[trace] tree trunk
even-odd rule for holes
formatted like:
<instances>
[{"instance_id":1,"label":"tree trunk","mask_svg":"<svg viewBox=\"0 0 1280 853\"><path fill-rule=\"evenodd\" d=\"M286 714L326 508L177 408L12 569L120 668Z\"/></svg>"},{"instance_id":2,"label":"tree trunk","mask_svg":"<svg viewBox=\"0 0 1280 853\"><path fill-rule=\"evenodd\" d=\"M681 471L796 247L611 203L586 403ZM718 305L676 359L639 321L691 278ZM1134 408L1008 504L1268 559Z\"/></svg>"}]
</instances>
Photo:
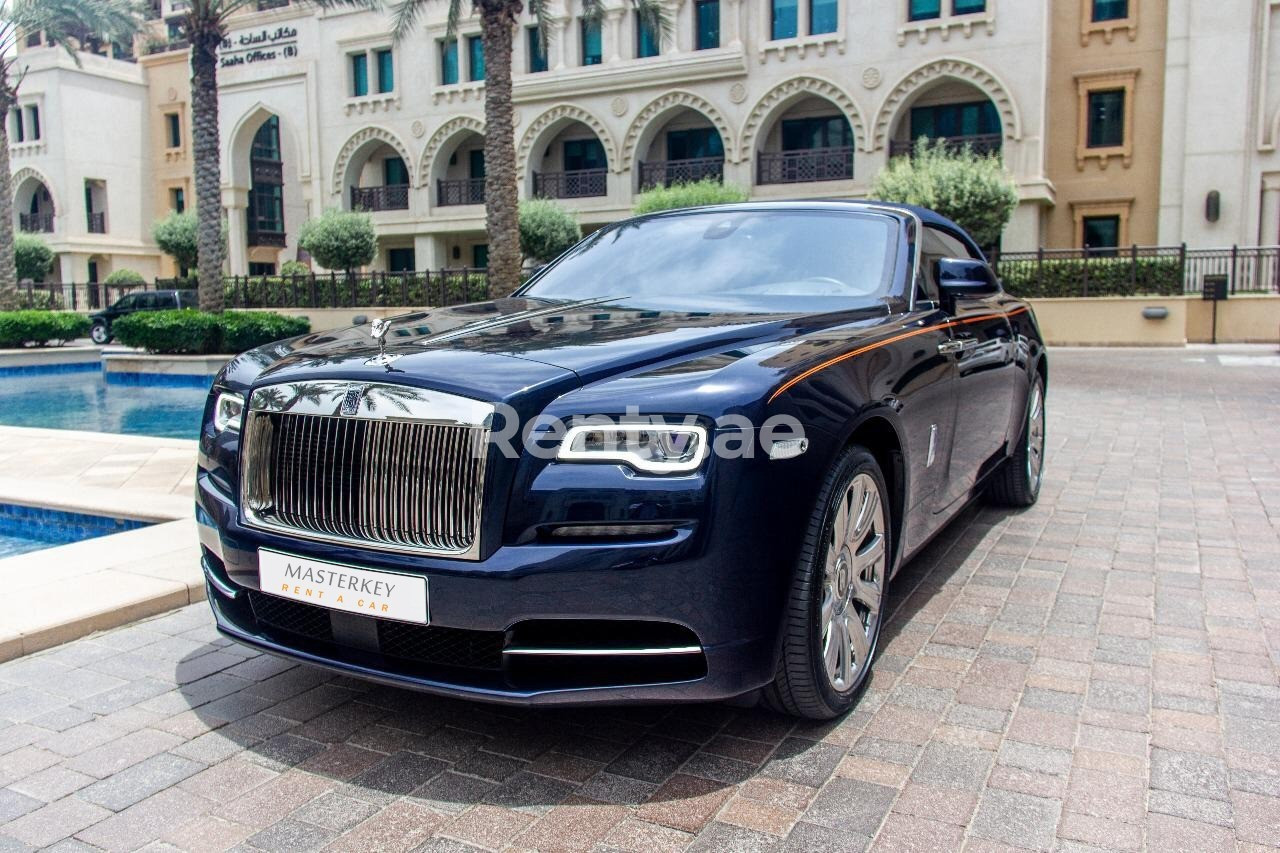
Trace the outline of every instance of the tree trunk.
<instances>
[{"instance_id":1,"label":"tree trunk","mask_svg":"<svg viewBox=\"0 0 1280 853\"><path fill-rule=\"evenodd\" d=\"M518 180L512 114L512 47L514 20L510 3L491 3L482 6L483 47L485 62L485 202L489 252L489 293L491 298L507 297L519 286L522 260L519 242L518 217ZM516 12L521 4L515 2Z\"/></svg>"},{"instance_id":2,"label":"tree trunk","mask_svg":"<svg viewBox=\"0 0 1280 853\"><path fill-rule=\"evenodd\" d=\"M11 310L17 307L17 277L16 273L13 192L10 169L8 126L7 120L12 104L10 98L0 98L0 310Z\"/></svg>"},{"instance_id":3,"label":"tree trunk","mask_svg":"<svg viewBox=\"0 0 1280 853\"><path fill-rule=\"evenodd\" d=\"M191 33L193 152L197 219L197 272L200 309L219 313L224 309L222 219L217 86L217 49L221 41L221 33L216 31L209 33Z\"/></svg>"}]
</instances>

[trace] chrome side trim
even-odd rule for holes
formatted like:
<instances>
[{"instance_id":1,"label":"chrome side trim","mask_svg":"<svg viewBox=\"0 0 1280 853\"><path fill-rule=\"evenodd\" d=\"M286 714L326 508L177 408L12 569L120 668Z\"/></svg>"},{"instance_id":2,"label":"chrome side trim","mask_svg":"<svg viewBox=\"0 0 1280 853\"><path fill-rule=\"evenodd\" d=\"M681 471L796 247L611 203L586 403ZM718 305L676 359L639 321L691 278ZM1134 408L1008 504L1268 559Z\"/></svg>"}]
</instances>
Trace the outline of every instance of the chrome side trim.
<instances>
[{"instance_id":1,"label":"chrome side trim","mask_svg":"<svg viewBox=\"0 0 1280 853\"><path fill-rule=\"evenodd\" d=\"M702 652L701 646L677 646L660 648L603 648L599 649L583 648L527 647L511 647L503 650L504 655L569 656L644 656L698 654Z\"/></svg>"}]
</instances>

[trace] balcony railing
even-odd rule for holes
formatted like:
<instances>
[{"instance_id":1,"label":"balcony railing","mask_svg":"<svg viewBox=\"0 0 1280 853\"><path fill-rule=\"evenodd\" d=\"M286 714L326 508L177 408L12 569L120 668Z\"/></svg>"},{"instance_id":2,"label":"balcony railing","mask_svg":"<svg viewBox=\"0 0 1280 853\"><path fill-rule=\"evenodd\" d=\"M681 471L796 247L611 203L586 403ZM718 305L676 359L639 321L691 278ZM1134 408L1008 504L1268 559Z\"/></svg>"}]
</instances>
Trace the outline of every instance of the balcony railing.
<instances>
[{"instance_id":1,"label":"balcony railing","mask_svg":"<svg viewBox=\"0 0 1280 853\"><path fill-rule=\"evenodd\" d=\"M967 146L977 154L984 155L1000 152L1002 147L1002 134L984 134L978 135L947 137L923 137L919 138L931 145L941 142L948 151L958 152ZM913 156L918 140L891 140L890 145L890 157Z\"/></svg>"},{"instance_id":2,"label":"balcony railing","mask_svg":"<svg viewBox=\"0 0 1280 853\"><path fill-rule=\"evenodd\" d=\"M406 210L409 206L409 186L405 184L370 187L351 187L351 209L356 210L371 211Z\"/></svg>"},{"instance_id":3,"label":"balcony railing","mask_svg":"<svg viewBox=\"0 0 1280 853\"><path fill-rule=\"evenodd\" d=\"M695 182L708 178L723 181L724 157L704 157L673 160L640 162L641 190L661 186L670 186L677 183Z\"/></svg>"},{"instance_id":4,"label":"balcony railing","mask_svg":"<svg viewBox=\"0 0 1280 853\"><path fill-rule=\"evenodd\" d=\"M54 229L54 215L51 211L47 213L36 213L32 214L24 213L19 213L19 230L26 233L52 233Z\"/></svg>"},{"instance_id":5,"label":"balcony railing","mask_svg":"<svg viewBox=\"0 0 1280 853\"><path fill-rule=\"evenodd\" d=\"M252 246L277 247L282 248L286 246L286 233L279 231L262 230L251 228L247 230L247 245Z\"/></svg>"},{"instance_id":6,"label":"balcony railing","mask_svg":"<svg viewBox=\"0 0 1280 853\"><path fill-rule=\"evenodd\" d=\"M290 0L257 0L256 7L258 11L265 11L285 7L289 5Z\"/></svg>"},{"instance_id":7,"label":"balcony railing","mask_svg":"<svg viewBox=\"0 0 1280 853\"><path fill-rule=\"evenodd\" d=\"M90 212L87 217L88 233L102 234L106 233L105 212Z\"/></svg>"},{"instance_id":8,"label":"balcony railing","mask_svg":"<svg viewBox=\"0 0 1280 853\"><path fill-rule=\"evenodd\" d=\"M169 41L158 41L150 42L145 45L145 54L152 55L172 51L184 50L189 47L189 42L184 39L178 39Z\"/></svg>"},{"instance_id":9,"label":"balcony railing","mask_svg":"<svg viewBox=\"0 0 1280 853\"><path fill-rule=\"evenodd\" d=\"M438 180L437 206L445 206L483 204L485 200L485 178L466 178L460 179Z\"/></svg>"},{"instance_id":10,"label":"balcony railing","mask_svg":"<svg viewBox=\"0 0 1280 853\"><path fill-rule=\"evenodd\" d=\"M758 155L757 184L776 184L827 181L853 178L853 161L854 147L844 147L821 148L774 153L764 152Z\"/></svg>"},{"instance_id":11,"label":"balcony railing","mask_svg":"<svg viewBox=\"0 0 1280 853\"><path fill-rule=\"evenodd\" d=\"M562 199L605 196L607 192L607 168L549 173L534 173L534 192L537 197L546 198Z\"/></svg>"}]
</instances>

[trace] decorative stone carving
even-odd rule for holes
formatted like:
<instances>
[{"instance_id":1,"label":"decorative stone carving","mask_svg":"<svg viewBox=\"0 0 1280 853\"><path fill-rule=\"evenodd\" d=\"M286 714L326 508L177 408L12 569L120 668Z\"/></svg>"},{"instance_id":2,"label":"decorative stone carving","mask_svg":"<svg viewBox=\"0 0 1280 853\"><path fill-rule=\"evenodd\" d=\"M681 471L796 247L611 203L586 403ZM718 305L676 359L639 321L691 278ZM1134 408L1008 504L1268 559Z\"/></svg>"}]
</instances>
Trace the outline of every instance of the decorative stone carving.
<instances>
[{"instance_id":1,"label":"decorative stone carving","mask_svg":"<svg viewBox=\"0 0 1280 853\"><path fill-rule=\"evenodd\" d=\"M341 194L344 190L344 182L347 170L357 151L367 143L374 141L384 142L394 148L405 164L409 179L409 186L416 186L412 164L412 159L407 148L395 133L385 128L374 126L370 126L361 129L352 135L343 146L336 159L332 173L332 192Z\"/></svg>"},{"instance_id":2,"label":"decorative stone carving","mask_svg":"<svg viewBox=\"0 0 1280 853\"><path fill-rule=\"evenodd\" d=\"M611 111L615 117L621 117L625 115L629 108L628 102L623 96L618 96L613 99L611 103Z\"/></svg>"},{"instance_id":3,"label":"decorative stone carving","mask_svg":"<svg viewBox=\"0 0 1280 853\"><path fill-rule=\"evenodd\" d=\"M747 90L745 85L740 82L736 82L730 87L729 94L729 99L736 104L741 104L747 99Z\"/></svg>"},{"instance_id":4,"label":"decorative stone carving","mask_svg":"<svg viewBox=\"0 0 1280 853\"><path fill-rule=\"evenodd\" d=\"M859 140L865 140L866 136L862 113L854 99L842 88L829 80L813 76L800 76L785 81L767 92L755 105L745 121L739 136L740 159L748 159L757 135L766 121L782 105L804 95L811 95L825 99L836 105L847 118L854 133L855 147Z\"/></svg>"},{"instance_id":5,"label":"decorative stone carving","mask_svg":"<svg viewBox=\"0 0 1280 853\"><path fill-rule=\"evenodd\" d=\"M168 101L173 102L177 100L178 96L178 92L176 88L171 86L167 89L166 93Z\"/></svg>"},{"instance_id":6,"label":"decorative stone carving","mask_svg":"<svg viewBox=\"0 0 1280 853\"><path fill-rule=\"evenodd\" d=\"M891 125L907 98L924 86L936 80L950 78L970 83L988 96L1000 114L1006 139L1017 141L1021 138L1020 120L1015 102L1004 85L991 71L970 61L953 58L943 58L925 64L908 74L892 89L881 106L874 127L874 133L867 151L874 151L887 145Z\"/></svg>"},{"instance_id":7,"label":"decorative stone carving","mask_svg":"<svg viewBox=\"0 0 1280 853\"><path fill-rule=\"evenodd\" d=\"M616 172L624 170L619 159L615 142L602 121L590 112L574 104L562 103L548 109L533 120L523 135L517 153L519 174L526 174L531 153L540 136L551 126L562 120L571 120L581 122L593 130L604 148L610 169Z\"/></svg>"},{"instance_id":8,"label":"decorative stone carving","mask_svg":"<svg viewBox=\"0 0 1280 853\"><path fill-rule=\"evenodd\" d=\"M882 75L879 69L875 67L869 67L864 70L861 78L862 84L867 90L873 90L881 84L882 80Z\"/></svg>"},{"instance_id":9,"label":"decorative stone carving","mask_svg":"<svg viewBox=\"0 0 1280 853\"><path fill-rule=\"evenodd\" d=\"M457 135L467 132L473 132L483 136L485 126L482 120L469 116L458 116L442 124L432 135L426 145L419 161L419 169L420 181L424 186L430 183L434 163L444 146Z\"/></svg>"},{"instance_id":10,"label":"decorative stone carving","mask_svg":"<svg viewBox=\"0 0 1280 853\"><path fill-rule=\"evenodd\" d=\"M420 120L414 120L411 125L411 133L414 138L421 138L425 133L425 124Z\"/></svg>"},{"instance_id":11,"label":"decorative stone carving","mask_svg":"<svg viewBox=\"0 0 1280 853\"><path fill-rule=\"evenodd\" d=\"M629 127L622 148L622 162L629 164L634 161L640 138L653 122L682 107L694 110L708 119L718 131L729 162L738 162L732 134L728 123L718 109L707 100L691 92L677 90L665 94L651 102L640 111Z\"/></svg>"}]
</instances>

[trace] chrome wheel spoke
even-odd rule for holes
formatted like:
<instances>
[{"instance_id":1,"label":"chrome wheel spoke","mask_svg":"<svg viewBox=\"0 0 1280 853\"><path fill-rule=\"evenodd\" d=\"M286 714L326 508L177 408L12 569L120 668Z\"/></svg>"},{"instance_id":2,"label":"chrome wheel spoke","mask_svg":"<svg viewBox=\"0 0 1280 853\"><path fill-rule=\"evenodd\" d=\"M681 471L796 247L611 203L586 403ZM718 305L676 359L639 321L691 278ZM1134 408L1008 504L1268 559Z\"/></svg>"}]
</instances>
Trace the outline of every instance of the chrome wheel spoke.
<instances>
[{"instance_id":1,"label":"chrome wheel spoke","mask_svg":"<svg viewBox=\"0 0 1280 853\"><path fill-rule=\"evenodd\" d=\"M823 599L821 605L820 623L825 626L830 625L835 614L835 603L834 592L829 586L824 592Z\"/></svg>"},{"instance_id":2,"label":"chrome wheel spoke","mask_svg":"<svg viewBox=\"0 0 1280 853\"><path fill-rule=\"evenodd\" d=\"M833 620L827 624L827 632L824 645L824 658L828 675L834 682L840 678L840 664L842 640L842 632L837 627L839 620Z\"/></svg>"},{"instance_id":3,"label":"chrome wheel spoke","mask_svg":"<svg viewBox=\"0 0 1280 853\"><path fill-rule=\"evenodd\" d=\"M853 599L863 606L872 617L879 613L881 599L880 586L874 581L865 580L860 577L854 581Z\"/></svg>"},{"instance_id":4,"label":"chrome wheel spoke","mask_svg":"<svg viewBox=\"0 0 1280 853\"><path fill-rule=\"evenodd\" d=\"M883 534L877 533L865 543L855 556L855 566L860 574L865 574L867 570L878 566L883 560L885 556L885 542Z\"/></svg>"},{"instance_id":5,"label":"chrome wheel spoke","mask_svg":"<svg viewBox=\"0 0 1280 853\"><path fill-rule=\"evenodd\" d=\"M870 644L866 629L855 613L848 611L846 617L845 632L849 639L852 654L856 662L856 666L860 669L866 664L870 649Z\"/></svg>"},{"instance_id":6,"label":"chrome wheel spoke","mask_svg":"<svg viewBox=\"0 0 1280 853\"><path fill-rule=\"evenodd\" d=\"M833 526L833 552L838 552L839 548L848 540L851 517L851 488L842 497L839 503Z\"/></svg>"},{"instance_id":7,"label":"chrome wheel spoke","mask_svg":"<svg viewBox=\"0 0 1280 853\"><path fill-rule=\"evenodd\" d=\"M879 498L875 490L864 488L857 503L858 511L852 534L849 540L850 545L859 543L866 535L874 520L879 509Z\"/></svg>"}]
</instances>

